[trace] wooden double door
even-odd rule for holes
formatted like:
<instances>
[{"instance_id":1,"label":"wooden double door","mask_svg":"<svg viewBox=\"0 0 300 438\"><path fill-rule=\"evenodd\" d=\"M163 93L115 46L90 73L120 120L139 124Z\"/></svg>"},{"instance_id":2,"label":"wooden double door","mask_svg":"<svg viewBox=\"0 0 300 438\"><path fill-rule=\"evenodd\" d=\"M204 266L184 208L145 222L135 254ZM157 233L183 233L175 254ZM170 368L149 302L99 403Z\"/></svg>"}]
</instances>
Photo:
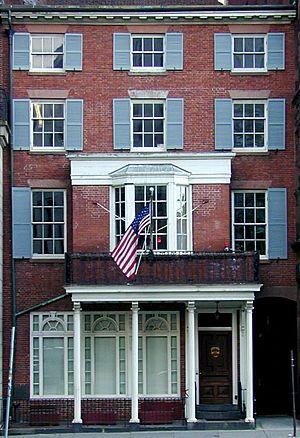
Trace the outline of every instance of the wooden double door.
<instances>
[{"instance_id":1,"label":"wooden double door","mask_svg":"<svg viewBox=\"0 0 300 438\"><path fill-rule=\"evenodd\" d=\"M232 336L231 332L218 331L200 331L199 334L199 393L200 404L204 403L227 404L232 403Z\"/></svg>"}]
</instances>

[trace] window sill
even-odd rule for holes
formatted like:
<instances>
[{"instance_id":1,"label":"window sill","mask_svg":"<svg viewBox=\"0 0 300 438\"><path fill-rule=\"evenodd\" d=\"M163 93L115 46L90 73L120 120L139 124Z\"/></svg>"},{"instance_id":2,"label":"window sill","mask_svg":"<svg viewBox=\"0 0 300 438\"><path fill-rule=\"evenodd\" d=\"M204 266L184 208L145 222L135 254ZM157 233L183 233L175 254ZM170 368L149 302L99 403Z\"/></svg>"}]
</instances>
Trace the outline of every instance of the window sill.
<instances>
[{"instance_id":1,"label":"window sill","mask_svg":"<svg viewBox=\"0 0 300 438\"><path fill-rule=\"evenodd\" d=\"M28 75L41 76L45 76L49 75L51 76L56 75L60 76L63 75L63 76L67 75L67 72L65 71L58 71L60 72L50 71L45 72L39 71L28 71Z\"/></svg>"},{"instance_id":2,"label":"window sill","mask_svg":"<svg viewBox=\"0 0 300 438\"><path fill-rule=\"evenodd\" d=\"M35 263L64 263L64 256L60 256L51 258L43 257L44 256L39 257L35 256L32 256L31 260L30 258L30 262Z\"/></svg>"},{"instance_id":3,"label":"window sill","mask_svg":"<svg viewBox=\"0 0 300 438\"><path fill-rule=\"evenodd\" d=\"M143 153L150 153L157 152L159 153L166 152L166 148L148 148L144 147L146 148L131 148L130 152Z\"/></svg>"},{"instance_id":4,"label":"window sill","mask_svg":"<svg viewBox=\"0 0 300 438\"><path fill-rule=\"evenodd\" d=\"M270 75L269 71L235 71L230 71L230 75L236 76L249 75L251 76L255 75L268 76Z\"/></svg>"},{"instance_id":5,"label":"window sill","mask_svg":"<svg viewBox=\"0 0 300 438\"><path fill-rule=\"evenodd\" d=\"M35 150L31 150L30 149L29 154L37 155L35 154L42 155L66 155L66 150Z\"/></svg>"},{"instance_id":6,"label":"window sill","mask_svg":"<svg viewBox=\"0 0 300 438\"><path fill-rule=\"evenodd\" d=\"M128 74L130 76L165 76L168 74L167 71L129 71Z\"/></svg>"},{"instance_id":7,"label":"window sill","mask_svg":"<svg viewBox=\"0 0 300 438\"><path fill-rule=\"evenodd\" d=\"M254 149L250 150L252 149L243 150L232 148L232 152L233 150L236 154L236 156L247 155L252 155L265 156L269 155L269 151L265 149L260 151L261 150Z\"/></svg>"}]
</instances>

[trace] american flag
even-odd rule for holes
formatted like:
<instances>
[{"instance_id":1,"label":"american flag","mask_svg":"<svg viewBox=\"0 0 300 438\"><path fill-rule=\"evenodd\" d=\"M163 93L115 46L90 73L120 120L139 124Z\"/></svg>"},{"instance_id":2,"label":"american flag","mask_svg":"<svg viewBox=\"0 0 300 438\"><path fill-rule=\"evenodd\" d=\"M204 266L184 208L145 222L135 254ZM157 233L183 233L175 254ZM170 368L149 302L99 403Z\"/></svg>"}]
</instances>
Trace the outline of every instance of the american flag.
<instances>
[{"instance_id":1,"label":"american flag","mask_svg":"<svg viewBox=\"0 0 300 438\"><path fill-rule=\"evenodd\" d=\"M123 236L114 249L111 254L114 260L119 267L126 276L131 279L136 275L137 261L138 238L145 228L151 224L151 217L149 205L148 203L137 215L126 231Z\"/></svg>"}]
</instances>

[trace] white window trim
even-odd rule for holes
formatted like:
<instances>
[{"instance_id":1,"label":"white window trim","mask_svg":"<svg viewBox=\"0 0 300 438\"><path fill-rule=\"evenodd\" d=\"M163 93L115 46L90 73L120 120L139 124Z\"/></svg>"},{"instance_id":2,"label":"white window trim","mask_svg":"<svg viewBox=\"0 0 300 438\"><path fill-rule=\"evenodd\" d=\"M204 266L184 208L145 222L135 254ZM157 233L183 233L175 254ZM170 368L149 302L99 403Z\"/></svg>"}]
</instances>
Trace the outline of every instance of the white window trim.
<instances>
[{"instance_id":1,"label":"white window trim","mask_svg":"<svg viewBox=\"0 0 300 438\"><path fill-rule=\"evenodd\" d=\"M65 151L66 133L66 101L64 100L52 100L46 99L48 100L40 99L34 99L30 100L30 150L33 152L45 152L49 153L49 152L53 153ZM35 103L46 104L62 104L64 113L63 119L64 129L63 127L64 139L64 146L62 147L34 147L33 143L33 107Z\"/></svg>"},{"instance_id":2,"label":"white window trim","mask_svg":"<svg viewBox=\"0 0 300 438\"><path fill-rule=\"evenodd\" d=\"M165 72L166 70L165 64L166 60L166 40L165 35L159 34L131 34L130 58L130 71L135 72L142 72L140 73L147 72ZM133 66L133 38L135 37L139 37L143 38L148 37L152 38L159 37L163 39L163 66L161 67L137 67ZM142 54L145 52L141 52Z\"/></svg>"},{"instance_id":3,"label":"white window trim","mask_svg":"<svg viewBox=\"0 0 300 438\"><path fill-rule=\"evenodd\" d=\"M268 71L267 68L267 35L265 34L232 34L231 37L231 48L232 66L232 70L230 71L237 73L264 73ZM247 37L251 37L253 38L260 37L264 38L264 68L235 68L234 65L234 39L237 38L244 38Z\"/></svg>"},{"instance_id":4,"label":"white window trim","mask_svg":"<svg viewBox=\"0 0 300 438\"><path fill-rule=\"evenodd\" d=\"M131 145L131 149L130 147L131 152L141 152L145 153L154 152L166 152L166 100L158 99L131 99L130 104L130 122L131 140L130 138ZM134 143L133 118L133 104L141 104L143 105L148 103L153 104L163 104L164 117L163 118L163 126L164 144L160 146L156 147L134 147Z\"/></svg>"},{"instance_id":5,"label":"white window trim","mask_svg":"<svg viewBox=\"0 0 300 438\"><path fill-rule=\"evenodd\" d=\"M192 186L185 182L181 181L181 176L178 181L177 178L173 176L163 175L167 179L162 181L162 176L158 175L156 178L150 177L141 179L137 177L135 179L135 183L126 183L125 179L116 186L118 187L125 186L125 206L128 206L125 210L125 231L133 220L135 213L134 208L129 208L133 205L135 205L135 186L140 185L167 185L167 209L168 227L173 232L169 232L167 238L168 246L168 250L155 250L154 253L161 254L168 252L175 252L186 253L192 251L192 243L193 239L192 232ZM175 187L176 185L187 186L187 250L177 250L177 229L175 201L176 192ZM115 210L115 194L114 185L110 189L110 211L114 213L110 215L110 243L111 251L115 246L115 218L114 214Z\"/></svg>"},{"instance_id":6,"label":"white window trim","mask_svg":"<svg viewBox=\"0 0 300 438\"><path fill-rule=\"evenodd\" d=\"M58 69L59 68L36 68L32 67L33 63L33 55L32 44L33 36L44 37L51 37L60 36L63 34L58 34L52 33L54 34L49 33L51 34L30 34L30 66L29 70L30 72L41 73L52 73L52 74L65 72L65 59L66 55L65 50L65 36L63 36L63 52L61 53L63 57L63 67Z\"/></svg>"},{"instance_id":7,"label":"white window trim","mask_svg":"<svg viewBox=\"0 0 300 438\"><path fill-rule=\"evenodd\" d=\"M30 398L35 399L56 399L73 398L73 394L68 394L68 339L73 338L73 331L67 330L67 320L69 315L73 316L73 312L50 312L46 313L38 312L30 314ZM50 337L63 338L64 340L64 381L65 386L63 395L44 395L42 391L43 387L43 338L52 338ZM34 394L34 372L33 349L33 339L38 337L39 349L39 394ZM41 326L48 320L53 320L58 319L60 323L62 315L64 318L64 331L42 331ZM38 315L40 328L38 331L33 330L33 317ZM44 315L45 319L43 320Z\"/></svg>"},{"instance_id":8,"label":"white window trim","mask_svg":"<svg viewBox=\"0 0 300 438\"><path fill-rule=\"evenodd\" d=\"M253 153L268 152L268 99L233 99L232 104L232 143L233 147L232 148L234 152L240 153L244 152L249 153ZM248 104L246 103L253 104L263 104L265 113L264 124L264 147L244 147L240 148L234 147L234 105L235 103Z\"/></svg>"},{"instance_id":9,"label":"white window trim","mask_svg":"<svg viewBox=\"0 0 300 438\"><path fill-rule=\"evenodd\" d=\"M268 255L269 247L269 228L268 207L268 191L266 190L233 190L231 193L231 230L232 242L231 246L234 252L235 248L235 242L234 221L234 206L235 208L234 199L234 194L237 193L264 193L265 195L265 212L266 232L266 238L265 242L266 246L266 254L264 255L259 255L260 260L268 260L269 258L269 253Z\"/></svg>"},{"instance_id":10,"label":"white window trim","mask_svg":"<svg viewBox=\"0 0 300 438\"><path fill-rule=\"evenodd\" d=\"M33 192L63 192L64 200L64 250L63 254L42 254L32 253L32 259L64 259L65 255L64 255L67 249L67 195L66 190L62 189L54 189L51 188L47 189L32 189L31 192L31 226L33 229L33 219L32 215L33 211ZM32 234L32 249L33 247L33 232Z\"/></svg>"}]
</instances>

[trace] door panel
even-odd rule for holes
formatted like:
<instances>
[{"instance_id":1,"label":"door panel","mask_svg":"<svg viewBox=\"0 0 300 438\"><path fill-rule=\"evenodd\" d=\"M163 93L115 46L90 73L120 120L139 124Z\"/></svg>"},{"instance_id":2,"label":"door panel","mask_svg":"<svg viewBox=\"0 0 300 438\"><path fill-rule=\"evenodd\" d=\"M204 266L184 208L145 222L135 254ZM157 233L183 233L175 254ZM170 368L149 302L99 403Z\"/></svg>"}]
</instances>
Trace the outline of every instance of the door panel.
<instances>
[{"instance_id":1,"label":"door panel","mask_svg":"<svg viewBox=\"0 0 300 438\"><path fill-rule=\"evenodd\" d=\"M231 349L231 332L199 332L199 368L200 374L199 379L200 403L232 403L232 382Z\"/></svg>"}]
</instances>

